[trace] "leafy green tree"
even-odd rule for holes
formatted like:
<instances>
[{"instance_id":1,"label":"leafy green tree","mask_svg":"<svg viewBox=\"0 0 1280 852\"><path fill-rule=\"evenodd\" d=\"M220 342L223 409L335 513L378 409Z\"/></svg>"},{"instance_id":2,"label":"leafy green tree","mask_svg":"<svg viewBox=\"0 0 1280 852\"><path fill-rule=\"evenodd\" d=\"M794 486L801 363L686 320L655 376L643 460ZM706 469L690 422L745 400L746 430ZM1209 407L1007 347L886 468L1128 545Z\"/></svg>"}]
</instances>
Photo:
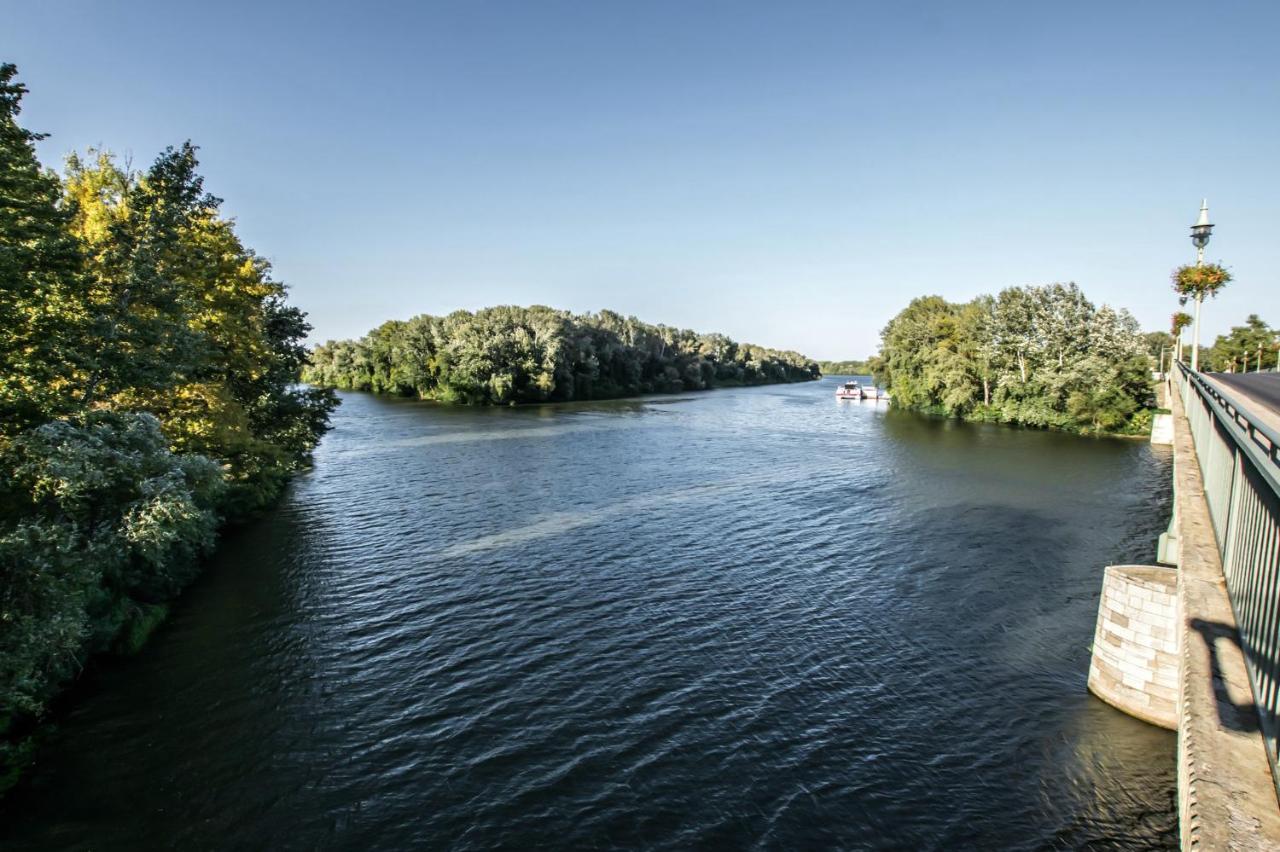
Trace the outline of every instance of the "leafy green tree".
<instances>
[{"instance_id":1,"label":"leafy green tree","mask_svg":"<svg viewBox=\"0 0 1280 852\"><path fill-rule=\"evenodd\" d=\"M1036 306L1035 320L1038 340L1047 357L1055 361L1058 369L1063 369L1069 359L1084 357L1087 352L1087 338L1079 333L1087 328L1095 316L1094 306L1087 300L1077 285L1072 283L1066 285L1056 283L1033 289L1033 301Z\"/></svg>"},{"instance_id":2,"label":"leafy green tree","mask_svg":"<svg viewBox=\"0 0 1280 852\"><path fill-rule=\"evenodd\" d=\"M954 415L965 415L979 394L979 379L974 369L974 341L966 338L962 321L963 308L935 295L915 299L885 327L882 334L881 354L876 375L886 382L900 405Z\"/></svg>"},{"instance_id":3,"label":"leafy green tree","mask_svg":"<svg viewBox=\"0 0 1280 852\"><path fill-rule=\"evenodd\" d=\"M1257 369L1264 353L1269 354L1274 350L1278 333L1266 324L1257 314L1249 314L1244 325L1232 327L1228 334L1219 336L1208 352L1207 362L1211 370L1232 372L1252 368Z\"/></svg>"},{"instance_id":4,"label":"leafy green tree","mask_svg":"<svg viewBox=\"0 0 1280 852\"><path fill-rule=\"evenodd\" d=\"M8 63L0 66L0 363L0 438L71 409L67 388L73 379L73 370L84 354L84 312L80 297L82 262L79 246L67 227L70 215L62 203L61 188L57 177L42 170L35 155L34 142L43 137L20 126L17 122L26 88L16 81L16 67Z\"/></svg>"},{"instance_id":5,"label":"leafy green tree","mask_svg":"<svg viewBox=\"0 0 1280 852\"><path fill-rule=\"evenodd\" d=\"M7 472L0 489L0 579L0 731L12 735L0 743L0 791L11 782L27 748L14 734L39 716L61 683L80 670L88 654L112 648L123 628L146 610L173 596L195 575L198 557L212 546L223 484L220 467L202 456L172 454L158 423L152 416L98 411L68 420L55 420L18 435L0 451L0 468Z\"/></svg>"},{"instance_id":6,"label":"leafy green tree","mask_svg":"<svg viewBox=\"0 0 1280 852\"><path fill-rule=\"evenodd\" d=\"M1182 357L1182 334L1183 330L1191 325L1193 320L1191 316L1184 312L1176 312L1171 315L1170 334L1174 341L1176 349L1176 356L1179 361Z\"/></svg>"},{"instance_id":7,"label":"leafy green tree","mask_svg":"<svg viewBox=\"0 0 1280 852\"><path fill-rule=\"evenodd\" d=\"M820 371L825 375L872 375L868 359L854 359L841 361L818 361Z\"/></svg>"},{"instance_id":8,"label":"leafy green tree","mask_svg":"<svg viewBox=\"0 0 1280 852\"><path fill-rule=\"evenodd\" d=\"M115 169L108 158L99 159L96 171L73 156L68 162L68 194L79 202L74 230L89 254L89 304L92 337L101 344L92 350L82 381L80 406L87 409L104 398L133 388L164 392L193 372L201 341L185 320L202 306L182 284L183 275L192 273L191 265L207 258L194 257L183 239L196 220L216 207L216 200L206 194L196 170L195 149L188 142L179 149L168 149L143 177L108 174ZM119 197L91 195L101 187L119 188Z\"/></svg>"},{"instance_id":9,"label":"leafy green tree","mask_svg":"<svg viewBox=\"0 0 1280 852\"><path fill-rule=\"evenodd\" d=\"M1071 392L1067 400L1067 410L1078 423L1085 424L1094 432L1115 431L1122 427L1137 408L1137 403L1132 397L1126 394L1122 388L1112 384L1100 384L1083 387Z\"/></svg>"},{"instance_id":10,"label":"leafy green tree","mask_svg":"<svg viewBox=\"0 0 1280 852\"><path fill-rule=\"evenodd\" d=\"M1016 366L1019 383L1027 384L1044 349L1038 326L1039 315L1043 313L1040 295L1033 287L1008 288L999 294L994 305L991 330L997 363L1009 368Z\"/></svg>"},{"instance_id":11,"label":"leafy green tree","mask_svg":"<svg viewBox=\"0 0 1280 852\"><path fill-rule=\"evenodd\" d=\"M1143 334L1144 346L1146 352L1149 357L1156 361L1165 353L1169 350L1171 339L1169 333L1156 331L1158 332L1148 332Z\"/></svg>"},{"instance_id":12,"label":"leafy green tree","mask_svg":"<svg viewBox=\"0 0 1280 852\"><path fill-rule=\"evenodd\" d=\"M1126 312L1092 306L1075 285L1007 288L996 297L983 296L960 306L934 296L915 299L884 328L880 354L872 366L890 387L896 405L955 416L1090 432L1136 429L1136 416L1152 404L1146 343L1135 320Z\"/></svg>"},{"instance_id":13,"label":"leafy green tree","mask_svg":"<svg viewBox=\"0 0 1280 852\"><path fill-rule=\"evenodd\" d=\"M607 311L579 316L542 306L522 307L500 306L473 312L459 311L444 317L421 316L383 324L358 341L331 341L315 348L302 378L316 386L372 391L469 404L510 404L612 398L648 393L696 390L722 386L810 380L820 375L818 365L795 352L782 352L735 342L726 336L651 325Z\"/></svg>"},{"instance_id":14,"label":"leafy green tree","mask_svg":"<svg viewBox=\"0 0 1280 852\"><path fill-rule=\"evenodd\" d=\"M6 365L0 376L0 490L0 793L31 751L29 734L57 689L97 651L135 647L163 615L167 603L194 577L223 517L245 515L275 498L288 475L306 464L336 402L331 391L295 385L308 356L302 342L310 328L263 260L243 246L203 185L192 144L165 151L144 174L122 171L105 152L69 158L64 182L40 169L32 144L38 137L16 124L24 89L10 64L0 66L0 354Z\"/></svg>"},{"instance_id":15,"label":"leafy green tree","mask_svg":"<svg viewBox=\"0 0 1280 852\"><path fill-rule=\"evenodd\" d=\"M962 306L959 311L957 329L959 340L959 350L963 356L974 379L981 383L982 393L983 407L991 405L992 383L995 376L995 361L997 352L993 339L993 331L995 300L989 296L983 295Z\"/></svg>"},{"instance_id":16,"label":"leafy green tree","mask_svg":"<svg viewBox=\"0 0 1280 852\"><path fill-rule=\"evenodd\" d=\"M127 173L108 154L93 151L90 159L69 158L65 186L76 213L70 227L83 246L90 272L89 303L97 339L107 344L96 349L82 377L81 405L148 411L159 417L172 443L179 451L208 455L226 464L230 484L227 511L235 516L256 509L273 499L287 475L303 465L334 402L326 393L292 387L307 357L301 341L309 329L302 314L285 303L286 288L271 278L269 264L242 245L231 224L218 215L219 200L204 192L193 145L165 151L147 173Z\"/></svg>"}]
</instances>

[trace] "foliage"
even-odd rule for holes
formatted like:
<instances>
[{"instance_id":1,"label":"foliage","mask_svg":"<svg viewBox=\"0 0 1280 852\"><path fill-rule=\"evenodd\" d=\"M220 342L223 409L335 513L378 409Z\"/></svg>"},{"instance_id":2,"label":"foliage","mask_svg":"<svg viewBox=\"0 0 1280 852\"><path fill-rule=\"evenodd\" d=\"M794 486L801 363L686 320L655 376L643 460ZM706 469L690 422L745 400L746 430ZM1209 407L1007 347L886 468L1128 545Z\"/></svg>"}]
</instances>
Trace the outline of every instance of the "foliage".
<instances>
[{"instance_id":1,"label":"foliage","mask_svg":"<svg viewBox=\"0 0 1280 852\"><path fill-rule=\"evenodd\" d=\"M1193 322L1193 318L1190 314L1183 312L1176 312L1171 315L1170 335L1176 339L1181 335L1182 331L1191 326Z\"/></svg>"},{"instance_id":2,"label":"foliage","mask_svg":"<svg viewBox=\"0 0 1280 852\"><path fill-rule=\"evenodd\" d=\"M288 475L306 463L335 403L331 393L295 386L306 355L301 342L309 328L301 312L285 304L285 287L271 278L268 265L240 243L231 223L218 215L218 200L204 192L193 145L166 150L146 172L123 171L107 153L70 157L64 179L40 169L32 143L40 137L17 124L23 88L12 65L0 66L0 354L7 365L0 382L0 595L0 790L15 777L15 766L30 750L29 732L57 690L95 652L136 647L164 616L168 602L194 577L222 519L254 511L274 498Z\"/></svg>"},{"instance_id":3,"label":"foliage","mask_svg":"<svg viewBox=\"0 0 1280 852\"><path fill-rule=\"evenodd\" d=\"M84 402L109 398L111 404L156 413L175 447L183 451L211 455L227 465L233 514L241 514L269 503L287 475L303 465L333 403L327 395L293 386L307 355L300 342L309 329L300 311L285 304L285 286L271 278L269 265L240 243L231 223L217 216L218 200L204 193L192 145L166 151L146 174L126 174L109 155L97 153L91 166L74 156L68 162L67 194L76 201L73 230L85 246L91 272L90 307L96 337L116 344L95 355L81 383Z\"/></svg>"},{"instance_id":4,"label":"foliage","mask_svg":"<svg viewBox=\"0 0 1280 852\"><path fill-rule=\"evenodd\" d=\"M703 334L644 322L609 311L579 315L541 306L524 307L500 306L474 312L458 311L443 317L421 315L406 321L388 321L357 341L331 341L315 348L302 379L317 386L373 391L470 404L508 404L613 398L647 393L676 392L732 385L748 385L811 380L819 377L818 365L800 355L738 343L720 334Z\"/></svg>"},{"instance_id":5,"label":"foliage","mask_svg":"<svg viewBox=\"0 0 1280 852\"><path fill-rule=\"evenodd\" d=\"M1146 408L1136 411L1124 426L1114 430L1117 434L1142 437L1148 437L1151 433L1155 414L1167 414L1171 412L1167 409Z\"/></svg>"},{"instance_id":6,"label":"foliage","mask_svg":"<svg viewBox=\"0 0 1280 852\"><path fill-rule=\"evenodd\" d=\"M819 370L823 375L856 376L871 375L870 359L859 360L855 359L842 361L818 361Z\"/></svg>"},{"instance_id":7,"label":"foliage","mask_svg":"<svg viewBox=\"0 0 1280 852\"><path fill-rule=\"evenodd\" d=\"M891 390L896 405L960 417L1086 432L1123 432L1134 417L1153 403L1145 339L1129 313L1092 305L1075 284L1008 288L995 297L984 296L960 305L934 295L915 299L883 329L881 352L871 366Z\"/></svg>"},{"instance_id":8,"label":"foliage","mask_svg":"<svg viewBox=\"0 0 1280 852\"><path fill-rule=\"evenodd\" d=\"M57 177L42 170L35 156L34 142L43 137L19 126L16 120L26 88L15 81L16 69L12 64L0 65L0 236L0 364L0 428L9 431L38 423L50 415L68 410L71 404L66 390L79 348L70 352L64 345L69 333L78 337L84 317L77 304L81 286L81 259L78 244L67 228L69 214L61 207L61 190Z\"/></svg>"},{"instance_id":9,"label":"foliage","mask_svg":"<svg viewBox=\"0 0 1280 852\"><path fill-rule=\"evenodd\" d=\"M1198 301L1215 296L1232 280L1232 276L1226 268L1219 264L1211 264L1194 265L1190 264L1179 267L1173 271L1171 278L1174 291L1183 297Z\"/></svg>"},{"instance_id":10,"label":"foliage","mask_svg":"<svg viewBox=\"0 0 1280 852\"><path fill-rule=\"evenodd\" d=\"M1262 356L1265 362L1274 368L1277 349L1280 344L1280 332L1270 327L1256 314L1249 314L1244 325L1232 327L1228 334L1218 336L1212 346L1208 349L1203 362L1209 370L1224 371L1243 370L1247 365L1250 370L1256 369L1258 356Z\"/></svg>"},{"instance_id":11,"label":"foliage","mask_svg":"<svg viewBox=\"0 0 1280 852\"><path fill-rule=\"evenodd\" d=\"M1172 342L1169 334L1162 332L1149 332L1142 335L1146 354L1156 361L1169 351Z\"/></svg>"},{"instance_id":12,"label":"foliage","mask_svg":"<svg viewBox=\"0 0 1280 852\"><path fill-rule=\"evenodd\" d=\"M96 411L70 420L52 421L18 435L0 451L0 467L10 473L0 488L0 516L15 519L0 526L0 713L0 718L37 715L56 687L79 668L87 654L108 649L140 605L172 598L195 574L197 557L210 548L218 520L217 505L224 487L220 468L206 457L171 453L157 419L147 414Z\"/></svg>"}]
</instances>

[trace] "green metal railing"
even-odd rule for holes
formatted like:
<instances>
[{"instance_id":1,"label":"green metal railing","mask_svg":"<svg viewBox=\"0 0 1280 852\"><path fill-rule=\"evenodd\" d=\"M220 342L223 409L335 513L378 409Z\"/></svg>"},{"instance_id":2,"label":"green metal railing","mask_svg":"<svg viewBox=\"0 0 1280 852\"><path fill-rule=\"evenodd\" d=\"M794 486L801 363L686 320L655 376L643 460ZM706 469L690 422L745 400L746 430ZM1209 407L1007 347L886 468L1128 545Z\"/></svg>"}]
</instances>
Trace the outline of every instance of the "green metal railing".
<instances>
[{"instance_id":1,"label":"green metal railing","mask_svg":"<svg viewBox=\"0 0 1280 852\"><path fill-rule=\"evenodd\" d=\"M1179 362L1176 376L1204 482L1205 495L1244 654L1274 781L1280 794L1280 765L1277 761L1277 734L1280 729L1280 434L1255 420L1234 398Z\"/></svg>"}]
</instances>

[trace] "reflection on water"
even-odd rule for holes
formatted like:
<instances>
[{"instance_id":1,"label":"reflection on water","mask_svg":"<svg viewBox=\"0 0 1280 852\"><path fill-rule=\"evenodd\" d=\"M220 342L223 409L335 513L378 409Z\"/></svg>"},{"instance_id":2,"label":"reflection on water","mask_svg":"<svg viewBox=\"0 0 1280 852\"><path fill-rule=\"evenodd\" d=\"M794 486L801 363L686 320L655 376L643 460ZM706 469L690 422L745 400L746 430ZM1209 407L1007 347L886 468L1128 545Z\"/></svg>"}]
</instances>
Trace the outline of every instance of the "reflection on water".
<instances>
[{"instance_id":1,"label":"reflection on water","mask_svg":"<svg viewBox=\"0 0 1280 852\"><path fill-rule=\"evenodd\" d=\"M512 848L1168 848L1176 844L1174 736L1121 715L1085 693L1089 648L1104 564L1149 560L1168 511L1169 458L1145 444L944 422L833 399L834 381L558 408L466 409L349 394L315 462L274 515L232 535L156 641L140 657L103 666L87 682L28 782L0 810L0 845L6 849L195 847Z\"/></svg>"}]
</instances>

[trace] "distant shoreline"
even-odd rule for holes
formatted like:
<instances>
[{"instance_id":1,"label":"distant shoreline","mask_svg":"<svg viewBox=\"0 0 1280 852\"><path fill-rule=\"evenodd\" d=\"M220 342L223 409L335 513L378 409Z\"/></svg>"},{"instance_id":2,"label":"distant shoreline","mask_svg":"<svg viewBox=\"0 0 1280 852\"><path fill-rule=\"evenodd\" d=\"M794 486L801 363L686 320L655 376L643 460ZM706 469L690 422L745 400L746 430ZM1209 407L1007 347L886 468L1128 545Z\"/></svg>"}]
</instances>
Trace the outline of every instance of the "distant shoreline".
<instances>
[{"instance_id":1,"label":"distant shoreline","mask_svg":"<svg viewBox=\"0 0 1280 852\"><path fill-rule=\"evenodd\" d=\"M506 403L474 402L441 399L414 395L375 391L368 388L360 388L317 385L306 381L305 385L353 393L360 393L381 398L401 399L419 402L428 402L443 406L463 408L527 408L541 406L559 406L587 404L601 402L620 402L642 400L649 397L675 397L690 394L699 394L717 391L783 385L804 384L818 381L829 376L820 375L812 378L790 379L751 383L725 384L693 389L650 391L619 396L598 396L587 399L516 401Z\"/></svg>"},{"instance_id":2,"label":"distant shoreline","mask_svg":"<svg viewBox=\"0 0 1280 852\"><path fill-rule=\"evenodd\" d=\"M693 391L721 387L789 383L817 379L822 375L817 362L799 353L737 342L725 335L651 324L607 310L581 315L540 305L523 306L504 305L473 311L458 310L445 316L422 315L383 323L358 340L331 341L313 348L301 380L320 387L369 391L455 403L502 405L621 398L647 394Z\"/></svg>"}]
</instances>

